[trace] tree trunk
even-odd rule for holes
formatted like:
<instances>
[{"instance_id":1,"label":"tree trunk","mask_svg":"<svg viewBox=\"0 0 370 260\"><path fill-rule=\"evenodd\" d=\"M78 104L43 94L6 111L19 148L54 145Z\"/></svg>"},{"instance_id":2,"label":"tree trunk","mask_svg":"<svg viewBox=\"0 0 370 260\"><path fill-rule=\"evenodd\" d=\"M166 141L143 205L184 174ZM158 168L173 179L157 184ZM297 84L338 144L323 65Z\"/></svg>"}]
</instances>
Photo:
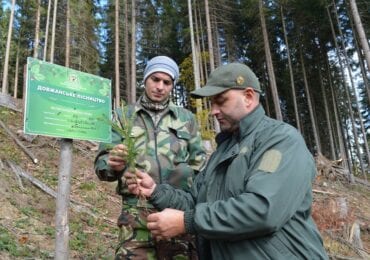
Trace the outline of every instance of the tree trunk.
<instances>
[{"instance_id":1,"label":"tree trunk","mask_svg":"<svg viewBox=\"0 0 370 260\"><path fill-rule=\"evenodd\" d=\"M347 65L347 69L351 84L351 89L350 89L354 95L353 95L358 114L361 132L362 134L365 147L365 153L368 164L370 164L370 156L369 149L366 136L366 133L361 112L360 105L358 101L356 88L355 85L352 74L352 70L344 43L344 38L343 34L341 30L340 22L336 11L336 7L334 1L333 4L335 12L336 19L337 21L339 34L342 40L341 43L342 43L342 47L343 53L345 60L345 64ZM362 154L360 150L358 150L358 155L361 167L361 171L364 176L365 179L367 179L366 172L364 167L365 167L362 161ZM353 130L356 131L356 129Z\"/></svg>"},{"instance_id":2,"label":"tree trunk","mask_svg":"<svg viewBox=\"0 0 370 260\"><path fill-rule=\"evenodd\" d=\"M351 10L355 25L363 51L364 51L364 54L367 64L368 71L370 71L370 50L369 45L360 17L357 7L356 1L354 0L349 0L350 6L351 7L350 10Z\"/></svg>"},{"instance_id":3,"label":"tree trunk","mask_svg":"<svg viewBox=\"0 0 370 260\"><path fill-rule=\"evenodd\" d=\"M11 12L10 17L9 23L7 40L6 44L6 48L4 64L3 70L2 89L2 93L4 94L8 94L8 75L10 48L11 41L12 35L13 22L14 18L15 6L15 0L12 0Z\"/></svg>"},{"instance_id":4,"label":"tree trunk","mask_svg":"<svg viewBox=\"0 0 370 260\"><path fill-rule=\"evenodd\" d=\"M120 7L119 0L116 0L115 3L115 100L115 106L116 108L120 107L120 69L119 65L120 59L119 52L120 54L119 47L119 11Z\"/></svg>"},{"instance_id":5,"label":"tree trunk","mask_svg":"<svg viewBox=\"0 0 370 260\"><path fill-rule=\"evenodd\" d=\"M35 33L34 49L33 56L34 58L38 58L39 45L39 41L40 23L40 16L41 4L41 0L37 0L37 9L36 16Z\"/></svg>"},{"instance_id":6,"label":"tree trunk","mask_svg":"<svg viewBox=\"0 0 370 260\"><path fill-rule=\"evenodd\" d=\"M129 23L128 14L129 16L128 9L128 0L125 0L124 3L124 30L124 45L125 69L125 73L126 93L126 98L127 102L129 102L131 94L131 84L130 65L130 54L129 35Z\"/></svg>"},{"instance_id":7,"label":"tree trunk","mask_svg":"<svg viewBox=\"0 0 370 260\"><path fill-rule=\"evenodd\" d=\"M221 65L222 63L222 59L221 54L219 41L218 40L220 36L219 35L218 28L216 28L215 31L215 36L214 36L216 40L215 45L216 43L216 50L214 54L215 54L215 67L217 67Z\"/></svg>"},{"instance_id":8,"label":"tree trunk","mask_svg":"<svg viewBox=\"0 0 370 260\"><path fill-rule=\"evenodd\" d=\"M195 11L194 12L195 34L194 33L195 38L196 48L198 68L200 75L199 73L200 79L200 84L203 85L204 83L204 71L206 74L207 68L205 65L205 69L203 72L202 61L202 50L206 49L205 48L200 48L205 46L203 45L201 45L200 37L198 36L203 35L203 34L200 28L201 26L201 16L199 11L200 7L197 7L197 5L195 1L194 7Z\"/></svg>"},{"instance_id":9,"label":"tree trunk","mask_svg":"<svg viewBox=\"0 0 370 260\"><path fill-rule=\"evenodd\" d=\"M199 69L197 55L197 50L195 45L194 32L193 26L192 9L192 4L191 0L188 0L188 11L189 19L190 33L191 39L192 57L193 65L194 81L195 89L198 89L200 86L200 82ZM196 99L196 113L198 117L198 122L199 120L199 114L202 108L201 105L201 101L198 99ZM201 123L200 121L199 124Z\"/></svg>"},{"instance_id":10,"label":"tree trunk","mask_svg":"<svg viewBox=\"0 0 370 260\"><path fill-rule=\"evenodd\" d=\"M13 97L16 99L18 95L18 80L19 64L19 45L17 49L16 64L15 68L14 83L14 90Z\"/></svg>"},{"instance_id":11,"label":"tree trunk","mask_svg":"<svg viewBox=\"0 0 370 260\"><path fill-rule=\"evenodd\" d=\"M55 41L55 34L56 24L57 8L58 0L54 0L54 8L53 15L52 32L51 48L50 51L50 62L53 63L54 63L54 59Z\"/></svg>"},{"instance_id":12,"label":"tree trunk","mask_svg":"<svg viewBox=\"0 0 370 260\"><path fill-rule=\"evenodd\" d=\"M364 83L364 87L367 94L368 101L368 105L370 105L370 88L369 81L367 77L367 75L363 58L361 53L360 50L358 43L357 37L356 34L354 38L355 40L356 46L356 50L359 56L359 61L362 77Z\"/></svg>"},{"instance_id":13,"label":"tree trunk","mask_svg":"<svg viewBox=\"0 0 370 260\"><path fill-rule=\"evenodd\" d=\"M350 121L351 121L352 131L354 138L357 154L360 155L360 148L358 140L358 136L357 131L355 124L354 115L352 107L352 103L351 98L344 76L344 69L339 49L336 39L336 36L333 23L331 17L329 7L327 7L327 12L331 29L333 40L333 41L335 45L336 52L341 70L344 90L345 90L347 103L348 110ZM363 166L361 155L359 158L361 166ZM350 154L350 150L348 150L349 155ZM351 149L350 147L347 149Z\"/></svg>"},{"instance_id":14,"label":"tree trunk","mask_svg":"<svg viewBox=\"0 0 370 260\"><path fill-rule=\"evenodd\" d=\"M193 22L192 13L192 5L191 0L188 0L188 8L189 22L191 41L192 57L193 67L194 79L195 89L199 88L200 84L199 69L197 62L198 61L196 53L196 48L194 34Z\"/></svg>"},{"instance_id":15,"label":"tree trunk","mask_svg":"<svg viewBox=\"0 0 370 260\"><path fill-rule=\"evenodd\" d=\"M214 58L213 43L212 30L211 26L209 9L209 5L208 0L205 0L205 10L206 22L207 32L208 46L209 58L211 73L215 68Z\"/></svg>"},{"instance_id":16,"label":"tree trunk","mask_svg":"<svg viewBox=\"0 0 370 260\"><path fill-rule=\"evenodd\" d=\"M307 77L304 60L303 57L302 48L301 46L299 50L300 54L300 58L302 69L302 73L304 84L304 86L307 98L308 107L311 121L313 134L316 146L316 151L318 154L322 154L320 140L318 135L318 131L316 123L315 116L313 110L312 102L311 101L311 97L308 84Z\"/></svg>"},{"instance_id":17,"label":"tree trunk","mask_svg":"<svg viewBox=\"0 0 370 260\"><path fill-rule=\"evenodd\" d=\"M270 97L270 89L268 88L266 88L265 95L263 96L265 104L265 110L267 115L271 117L271 111L269 103ZM268 79L268 74L265 69L264 71L263 80ZM268 82L267 83L265 82L267 86ZM262 66L265 67L265 66L266 65ZM263 84L262 81L261 83Z\"/></svg>"},{"instance_id":18,"label":"tree trunk","mask_svg":"<svg viewBox=\"0 0 370 260\"><path fill-rule=\"evenodd\" d=\"M212 48L213 63L214 63L213 69L217 66L221 65L222 64L220 51L219 42L217 23L214 18L212 22L211 17L216 17L213 15L214 16L209 15L210 23L209 27L214 29L214 33L213 34L211 29L211 34L209 37L208 41L210 41L211 42ZM211 117L213 118L213 123L214 129L216 134L220 132L221 131L220 126L218 121L215 117ZM213 42L215 42L216 47L216 51L213 47ZM208 33L208 24L207 26L207 35ZM211 70L212 72L212 68L211 66ZM210 45L209 44L209 49L210 47ZM208 106L211 107L211 105Z\"/></svg>"},{"instance_id":19,"label":"tree trunk","mask_svg":"<svg viewBox=\"0 0 370 260\"><path fill-rule=\"evenodd\" d=\"M335 161L335 155L334 142L332 129L328 106L326 93L324 88L324 84L323 81L320 67L317 69L319 70L320 86L322 94L322 98L324 103L325 117L326 115L327 130L326 132L329 136L330 156L333 161L334 159Z\"/></svg>"},{"instance_id":20,"label":"tree trunk","mask_svg":"<svg viewBox=\"0 0 370 260\"><path fill-rule=\"evenodd\" d=\"M132 0L131 3L131 14L132 12L131 23L131 76L130 103L134 103L136 99L136 4L136 0Z\"/></svg>"},{"instance_id":21,"label":"tree trunk","mask_svg":"<svg viewBox=\"0 0 370 260\"><path fill-rule=\"evenodd\" d=\"M70 61L70 2L71 1L67 0L66 7L66 38L65 49L66 47L65 54L65 66L68 67L69 67Z\"/></svg>"},{"instance_id":22,"label":"tree trunk","mask_svg":"<svg viewBox=\"0 0 370 260\"><path fill-rule=\"evenodd\" d=\"M300 122L298 108L296 97L296 92L295 88L294 77L291 59L290 55L290 51L288 41L284 16L283 10L283 6L281 4L280 9L280 11L282 23L284 38L285 43L286 47L288 62L290 79L292 96L293 100L294 111L296 122L297 129L301 132Z\"/></svg>"},{"instance_id":23,"label":"tree trunk","mask_svg":"<svg viewBox=\"0 0 370 260\"><path fill-rule=\"evenodd\" d=\"M356 51L358 53L359 57L359 62L361 70L363 80L365 89L367 94L368 102L369 105L370 103L370 90L369 81L367 77L367 72L365 66L365 64L362 52L361 51L359 43L359 37L354 27L353 20L353 15L351 15L350 14L349 19L351 26L351 28L353 32L354 40Z\"/></svg>"},{"instance_id":24,"label":"tree trunk","mask_svg":"<svg viewBox=\"0 0 370 260\"><path fill-rule=\"evenodd\" d=\"M264 13L263 6L263 0L259 0L259 9L260 15L261 25L263 36L265 53L267 66L272 95L273 99L274 107L275 109L276 119L282 121L282 116L277 88L275 76L274 71L269 44L269 42L267 30Z\"/></svg>"},{"instance_id":25,"label":"tree trunk","mask_svg":"<svg viewBox=\"0 0 370 260\"><path fill-rule=\"evenodd\" d=\"M48 43L49 27L50 16L51 8L51 1L53 0L48 0L48 6L46 22L45 37L44 49L43 54L43 61L46 61L47 57L47 49Z\"/></svg>"},{"instance_id":26,"label":"tree trunk","mask_svg":"<svg viewBox=\"0 0 370 260\"><path fill-rule=\"evenodd\" d=\"M203 24L201 17L201 9L199 5L197 9L199 11L197 12L199 19L195 15L196 35L198 48L197 49L199 66L200 76L200 84L203 85L206 83L208 77L207 72L208 74L207 58L202 54L206 54L206 49L204 41L204 37L199 37L200 35L204 35L202 24ZM219 125L217 119L209 115L209 113L205 114L205 110L210 111L209 100L205 99L201 101L201 109L203 112L201 116L202 125L200 127L208 131L214 131L218 134L220 131ZM210 65L211 73L214 69L214 60L212 57L212 61L209 61L213 63L213 66ZM213 40L208 38L208 44ZM207 30L207 37L213 37L208 35L208 27ZM200 50L200 46L202 46L202 51ZM206 8L208 8L208 0L207 4ZM209 12L208 14L208 20L209 18ZM209 56L211 55L209 52ZM204 65L202 68L202 64ZM212 54L213 56L213 49Z\"/></svg>"},{"instance_id":27,"label":"tree trunk","mask_svg":"<svg viewBox=\"0 0 370 260\"><path fill-rule=\"evenodd\" d=\"M330 68L329 63L327 58L326 61L327 68L328 74L329 84L333 105L332 103L334 114L334 115L336 126L337 133L340 152L340 158L342 158L344 168L348 170L348 179L350 183L354 183L354 180L347 153L347 150L345 146L344 141L342 127L340 117L339 119L338 106L337 95L333 86L330 72Z\"/></svg>"},{"instance_id":28,"label":"tree trunk","mask_svg":"<svg viewBox=\"0 0 370 260\"><path fill-rule=\"evenodd\" d=\"M348 123L347 123L348 121L344 119L342 123L343 127L342 129L343 135L343 141L346 148L348 160L350 165L351 165L352 171L356 173L357 171L357 166L354 162L353 152L351 150L351 142L349 131Z\"/></svg>"}]
</instances>

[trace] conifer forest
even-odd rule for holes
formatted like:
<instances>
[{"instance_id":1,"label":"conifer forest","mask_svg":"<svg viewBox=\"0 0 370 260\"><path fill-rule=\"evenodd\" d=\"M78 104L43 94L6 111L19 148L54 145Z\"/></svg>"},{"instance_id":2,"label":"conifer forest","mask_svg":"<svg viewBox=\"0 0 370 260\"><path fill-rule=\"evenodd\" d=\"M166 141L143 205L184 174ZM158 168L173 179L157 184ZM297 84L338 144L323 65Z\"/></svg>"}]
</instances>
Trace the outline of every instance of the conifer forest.
<instances>
[{"instance_id":1,"label":"conifer forest","mask_svg":"<svg viewBox=\"0 0 370 260\"><path fill-rule=\"evenodd\" d=\"M370 30L370 2L365 0L188 0L114 0L0 0L0 81L1 93L17 99L23 99L24 79L24 69L28 56L110 79L112 83L112 95L114 107L122 101L132 104L143 91L142 80L144 67L150 58L157 55L169 55L180 65L181 77L172 94L172 98L175 103L190 109L197 115L201 125L203 138L213 139L215 132L213 120L209 116L209 104L207 100L197 103L189 97L189 92L204 85L210 72L220 65L235 61L243 62L255 71L261 83L263 91L262 103L268 115L293 125L302 133L313 155L321 154L330 160L339 160L348 171L349 179L353 176L366 179L369 174L370 155L369 151L370 119L370 52L369 48Z\"/></svg>"}]
</instances>

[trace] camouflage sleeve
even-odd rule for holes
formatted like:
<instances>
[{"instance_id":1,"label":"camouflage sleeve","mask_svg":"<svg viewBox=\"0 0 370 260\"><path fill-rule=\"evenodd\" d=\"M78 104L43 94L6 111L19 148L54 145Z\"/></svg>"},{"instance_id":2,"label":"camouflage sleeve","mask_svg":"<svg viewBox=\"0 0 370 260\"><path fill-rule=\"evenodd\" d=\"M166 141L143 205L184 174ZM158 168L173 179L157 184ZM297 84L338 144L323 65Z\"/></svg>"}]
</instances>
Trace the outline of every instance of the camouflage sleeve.
<instances>
[{"instance_id":1,"label":"camouflage sleeve","mask_svg":"<svg viewBox=\"0 0 370 260\"><path fill-rule=\"evenodd\" d=\"M203 146L202 143L201 137L198 125L194 115L190 114L191 117L189 131L191 135L191 139L189 140L189 144L188 149L190 154L188 163L190 167L194 170L195 174L199 172L204 168L206 160L206 154Z\"/></svg>"}]
</instances>

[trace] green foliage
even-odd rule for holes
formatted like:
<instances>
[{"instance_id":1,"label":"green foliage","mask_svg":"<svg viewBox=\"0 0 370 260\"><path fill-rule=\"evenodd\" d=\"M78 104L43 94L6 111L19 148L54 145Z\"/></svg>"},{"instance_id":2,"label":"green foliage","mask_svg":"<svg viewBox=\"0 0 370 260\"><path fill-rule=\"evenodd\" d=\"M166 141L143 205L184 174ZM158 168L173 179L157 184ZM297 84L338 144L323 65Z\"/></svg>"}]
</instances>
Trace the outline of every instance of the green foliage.
<instances>
[{"instance_id":1,"label":"green foliage","mask_svg":"<svg viewBox=\"0 0 370 260\"><path fill-rule=\"evenodd\" d=\"M96 189L96 183L92 181L90 181L88 182L83 183L80 185L80 189L82 190L91 191Z\"/></svg>"},{"instance_id":2,"label":"green foliage","mask_svg":"<svg viewBox=\"0 0 370 260\"><path fill-rule=\"evenodd\" d=\"M199 119L201 128L200 126L201 135L203 140L214 140L215 136L215 132L212 127L209 126L212 125L211 119L212 121L212 117L210 117L210 111L208 110L201 110L197 115Z\"/></svg>"},{"instance_id":3,"label":"green foliage","mask_svg":"<svg viewBox=\"0 0 370 260\"><path fill-rule=\"evenodd\" d=\"M21 218L16 220L15 223L15 227L20 228L20 229L25 228L30 224L29 219L28 217L24 217L26 218Z\"/></svg>"},{"instance_id":4,"label":"green foliage","mask_svg":"<svg viewBox=\"0 0 370 260\"><path fill-rule=\"evenodd\" d=\"M55 236L55 228L51 227L52 226L48 226L44 228L44 232L43 233L49 236L54 238Z\"/></svg>"},{"instance_id":5,"label":"green foliage","mask_svg":"<svg viewBox=\"0 0 370 260\"><path fill-rule=\"evenodd\" d=\"M95 15L97 10L94 5L94 1L84 1L70 0L71 34L71 62L70 67L93 74L97 74L99 71L98 64L99 66L99 49L98 36L96 32L99 24Z\"/></svg>"},{"instance_id":6,"label":"green foliage","mask_svg":"<svg viewBox=\"0 0 370 260\"><path fill-rule=\"evenodd\" d=\"M43 179L44 182L48 185L52 187L56 187L58 182L58 177L56 173L55 174L55 169L50 168L50 167L45 165L45 166L42 173Z\"/></svg>"},{"instance_id":7,"label":"green foliage","mask_svg":"<svg viewBox=\"0 0 370 260\"><path fill-rule=\"evenodd\" d=\"M0 108L0 120L4 121L6 123L7 121L12 119L13 117L14 119L14 115L15 113L14 112L8 109L1 107Z\"/></svg>"},{"instance_id":8,"label":"green foliage","mask_svg":"<svg viewBox=\"0 0 370 260\"><path fill-rule=\"evenodd\" d=\"M17 240L8 230L1 226L0 227L0 251L4 251L8 253L10 256L15 257L28 257L33 256L32 252L25 247L19 245Z\"/></svg>"},{"instance_id":9,"label":"green foliage","mask_svg":"<svg viewBox=\"0 0 370 260\"><path fill-rule=\"evenodd\" d=\"M70 240L69 243L71 249L73 250L82 251L86 246L88 242L88 238L86 234L83 231L83 223L77 223L74 222L70 223L70 231L72 235Z\"/></svg>"},{"instance_id":10,"label":"green foliage","mask_svg":"<svg viewBox=\"0 0 370 260\"><path fill-rule=\"evenodd\" d=\"M22 213L27 216L32 217L40 218L41 216L41 215L34 207L30 206L25 206L27 207L23 207L20 209L21 213Z\"/></svg>"},{"instance_id":11,"label":"green foliage","mask_svg":"<svg viewBox=\"0 0 370 260\"><path fill-rule=\"evenodd\" d=\"M22 153L20 149L18 147L13 140L8 138L9 137L8 135L3 128L0 127L0 147L1 145L0 154L0 158L9 158L16 163L18 163L22 161ZM0 107L0 120L7 126L14 116L14 112L10 110Z\"/></svg>"},{"instance_id":12,"label":"green foliage","mask_svg":"<svg viewBox=\"0 0 370 260\"><path fill-rule=\"evenodd\" d=\"M136 157L139 151L135 148L136 138L132 134L132 130L134 126L134 121L136 117L136 113L132 111L128 111L128 106L125 106L125 102L121 102L121 106L119 111L116 111L117 115L116 116L120 123L116 122L112 122L112 127L123 139L123 144L127 149L127 153L124 157L125 161L130 172L135 172L136 161Z\"/></svg>"},{"instance_id":13,"label":"green foliage","mask_svg":"<svg viewBox=\"0 0 370 260\"><path fill-rule=\"evenodd\" d=\"M0 251L8 251L12 256L18 255L17 244L15 238L11 236L9 232L4 228L0 226Z\"/></svg>"},{"instance_id":14,"label":"green foliage","mask_svg":"<svg viewBox=\"0 0 370 260\"><path fill-rule=\"evenodd\" d=\"M191 54L187 57L186 57L180 65L180 78L179 82L186 88L187 92L191 92L195 89L194 82L194 76L193 63L192 56ZM201 63L204 64L206 63L208 67L209 57L209 53L207 52L201 52ZM200 82L201 86L205 85L206 82ZM209 73L207 70L205 73Z\"/></svg>"}]
</instances>

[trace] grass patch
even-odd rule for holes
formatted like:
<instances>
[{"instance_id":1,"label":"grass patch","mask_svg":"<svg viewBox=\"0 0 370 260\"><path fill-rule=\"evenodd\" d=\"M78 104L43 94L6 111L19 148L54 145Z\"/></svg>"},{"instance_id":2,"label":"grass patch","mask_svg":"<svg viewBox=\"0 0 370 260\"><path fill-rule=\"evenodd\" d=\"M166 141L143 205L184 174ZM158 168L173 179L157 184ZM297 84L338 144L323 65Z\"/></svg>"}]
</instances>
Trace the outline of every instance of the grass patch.
<instances>
[{"instance_id":1,"label":"grass patch","mask_svg":"<svg viewBox=\"0 0 370 260\"><path fill-rule=\"evenodd\" d=\"M22 218L15 221L15 227L21 229L26 229L30 224L30 222L27 216L26 218Z\"/></svg>"},{"instance_id":2,"label":"grass patch","mask_svg":"<svg viewBox=\"0 0 370 260\"><path fill-rule=\"evenodd\" d=\"M69 243L71 249L74 250L79 251L83 251L87 246L88 240L88 236L83 231L83 226L85 226L81 223L70 222L70 233L71 235Z\"/></svg>"},{"instance_id":3,"label":"grass patch","mask_svg":"<svg viewBox=\"0 0 370 260\"><path fill-rule=\"evenodd\" d=\"M53 240L55 237L55 228L50 226L47 226L45 227L36 228L35 230L36 232L41 235L45 235L50 236Z\"/></svg>"},{"instance_id":4,"label":"grass patch","mask_svg":"<svg viewBox=\"0 0 370 260\"><path fill-rule=\"evenodd\" d=\"M95 182L89 181L90 182L85 182L81 184L79 188L82 190L89 191L95 190L96 188L96 184Z\"/></svg>"},{"instance_id":5,"label":"grass patch","mask_svg":"<svg viewBox=\"0 0 370 260\"><path fill-rule=\"evenodd\" d=\"M41 218L41 214L34 208L30 206L26 206L28 207L23 207L20 209L21 213L23 213L25 215L30 217Z\"/></svg>"},{"instance_id":6,"label":"grass patch","mask_svg":"<svg viewBox=\"0 0 370 260\"><path fill-rule=\"evenodd\" d=\"M12 234L8 232L9 231L1 226L0 227L0 251L4 251L8 253L10 256L17 257L27 257L32 256L32 252L25 247L19 245L17 240Z\"/></svg>"},{"instance_id":7,"label":"grass patch","mask_svg":"<svg viewBox=\"0 0 370 260\"><path fill-rule=\"evenodd\" d=\"M54 172L56 171L50 168L45 166L45 168L43 172L41 173L40 180L42 179L43 182L47 185L52 188L55 187L57 187L58 181L58 174Z\"/></svg>"}]
</instances>

